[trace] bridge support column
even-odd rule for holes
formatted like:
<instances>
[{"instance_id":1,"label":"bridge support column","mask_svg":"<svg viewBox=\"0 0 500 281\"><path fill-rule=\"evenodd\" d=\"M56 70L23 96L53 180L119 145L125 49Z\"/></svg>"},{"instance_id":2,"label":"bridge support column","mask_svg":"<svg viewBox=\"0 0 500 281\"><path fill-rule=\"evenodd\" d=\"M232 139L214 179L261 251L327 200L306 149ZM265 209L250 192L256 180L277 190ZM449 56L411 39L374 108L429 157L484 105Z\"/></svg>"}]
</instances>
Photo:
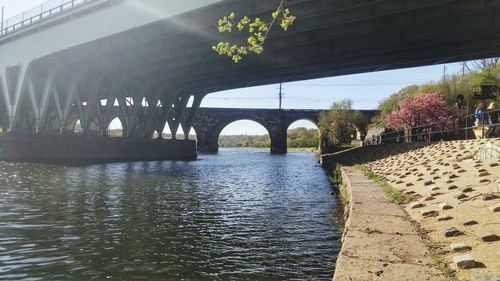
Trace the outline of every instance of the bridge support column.
<instances>
[{"instance_id":1,"label":"bridge support column","mask_svg":"<svg viewBox=\"0 0 500 281\"><path fill-rule=\"evenodd\" d=\"M197 148L199 152L206 153L217 153L219 148L218 143L218 139L214 139L211 135L211 131L203 130L203 128L201 128L195 132L197 132Z\"/></svg>"},{"instance_id":2,"label":"bridge support column","mask_svg":"<svg viewBox=\"0 0 500 281\"><path fill-rule=\"evenodd\" d=\"M271 130L269 130L271 141L271 149L270 149L272 154L286 154L287 152L287 128L282 124L278 124L276 127Z\"/></svg>"}]
</instances>

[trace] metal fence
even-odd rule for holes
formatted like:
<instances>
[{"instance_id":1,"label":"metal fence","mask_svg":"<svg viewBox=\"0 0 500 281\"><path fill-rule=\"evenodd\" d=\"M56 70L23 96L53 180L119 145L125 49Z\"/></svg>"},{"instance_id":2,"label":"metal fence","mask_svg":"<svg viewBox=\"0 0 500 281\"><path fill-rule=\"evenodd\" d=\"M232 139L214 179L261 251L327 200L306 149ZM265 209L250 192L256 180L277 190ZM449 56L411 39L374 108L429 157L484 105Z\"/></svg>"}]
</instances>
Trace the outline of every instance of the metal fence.
<instances>
[{"instance_id":1,"label":"metal fence","mask_svg":"<svg viewBox=\"0 0 500 281\"><path fill-rule=\"evenodd\" d=\"M4 36L23 28L39 22L50 17L70 10L76 7L96 0L49 0L38 6L30 10L24 12L8 19L1 21L0 33L0 37Z\"/></svg>"},{"instance_id":2,"label":"metal fence","mask_svg":"<svg viewBox=\"0 0 500 281\"><path fill-rule=\"evenodd\" d=\"M386 130L385 132L367 139L363 143L363 145L375 145L388 143L419 142L430 142L442 140L456 140L477 138L498 137L500 135L496 132L500 126L500 122L492 123L490 119L490 114L495 113L500 114L500 109L493 110L481 115L479 121L475 114L473 114L445 119L430 124L403 129L391 130Z\"/></svg>"}]
</instances>

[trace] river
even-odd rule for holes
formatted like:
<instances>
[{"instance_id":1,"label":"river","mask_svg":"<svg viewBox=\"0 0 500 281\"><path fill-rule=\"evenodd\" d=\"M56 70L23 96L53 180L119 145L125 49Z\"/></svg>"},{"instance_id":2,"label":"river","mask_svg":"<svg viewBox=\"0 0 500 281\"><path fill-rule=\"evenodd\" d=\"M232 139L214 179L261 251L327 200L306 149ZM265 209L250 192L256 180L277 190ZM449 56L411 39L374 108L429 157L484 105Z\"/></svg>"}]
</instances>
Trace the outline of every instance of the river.
<instances>
[{"instance_id":1,"label":"river","mask_svg":"<svg viewBox=\"0 0 500 281\"><path fill-rule=\"evenodd\" d=\"M177 162L173 161L102 164L76 167L49 165L0 163L0 280L331 280L335 258L340 249L340 232L337 222L337 202L330 194L331 186L325 172L317 163L313 153L293 152L286 155L269 155L268 150L250 149L223 149L216 155L200 155L199 160L191 162Z\"/></svg>"}]
</instances>

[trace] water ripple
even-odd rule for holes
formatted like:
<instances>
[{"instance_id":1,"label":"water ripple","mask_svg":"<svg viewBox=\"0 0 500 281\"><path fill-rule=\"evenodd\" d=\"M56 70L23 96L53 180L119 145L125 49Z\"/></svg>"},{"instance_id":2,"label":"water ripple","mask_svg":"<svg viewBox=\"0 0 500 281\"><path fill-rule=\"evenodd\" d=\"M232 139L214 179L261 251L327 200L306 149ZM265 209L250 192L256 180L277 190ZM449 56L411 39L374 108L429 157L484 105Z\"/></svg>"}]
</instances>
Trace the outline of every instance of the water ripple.
<instances>
[{"instance_id":1,"label":"water ripple","mask_svg":"<svg viewBox=\"0 0 500 281\"><path fill-rule=\"evenodd\" d=\"M0 163L0 280L182 280L332 280L334 258L340 249L340 233L335 221L336 203L329 194L331 187L322 169L316 165L312 153L291 153L285 156L273 156L262 150L223 150L217 155L202 155L199 161L191 162L162 161L96 165L84 167L67 167L43 165Z\"/></svg>"}]
</instances>

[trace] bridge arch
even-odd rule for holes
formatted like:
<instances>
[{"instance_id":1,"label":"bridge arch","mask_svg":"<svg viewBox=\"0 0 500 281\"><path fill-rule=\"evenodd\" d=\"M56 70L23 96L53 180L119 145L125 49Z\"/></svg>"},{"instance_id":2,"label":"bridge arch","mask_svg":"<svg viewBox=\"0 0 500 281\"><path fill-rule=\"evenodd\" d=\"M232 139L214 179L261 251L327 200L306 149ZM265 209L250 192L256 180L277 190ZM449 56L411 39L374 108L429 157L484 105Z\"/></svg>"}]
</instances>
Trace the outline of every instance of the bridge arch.
<instances>
[{"instance_id":1,"label":"bridge arch","mask_svg":"<svg viewBox=\"0 0 500 281\"><path fill-rule=\"evenodd\" d=\"M310 118L301 118L303 119L298 119L288 125L287 130L287 147L292 148L311 148L313 147L318 148L320 144L321 140L321 135L319 127L317 123L314 119ZM311 129L317 130L313 136L311 133ZM307 136L307 139L301 139L301 135Z\"/></svg>"},{"instance_id":2,"label":"bridge arch","mask_svg":"<svg viewBox=\"0 0 500 281\"><path fill-rule=\"evenodd\" d=\"M118 116L114 118L107 124L106 128L106 132L107 136L112 137L122 137L126 134L124 134L124 129L123 122Z\"/></svg>"},{"instance_id":3,"label":"bridge arch","mask_svg":"<svg viewBox=\"0 0 500 281\"><path fill-rule=\"evenodd\" d=\"M206 127L205 124L193 124L193 129L197 132L198 148L200 152L217 153L219 146L219 139L220 135L225 128L230 125L236 122L243 121L251 121L256 123L263 127L267 132L271 138L271 144L272 142L272 129L266 123L259 119L254 116L241 115L237 116L232 116L229 118L220 120L214 125L209 128Z\"/></svg>"}]
</instances>

